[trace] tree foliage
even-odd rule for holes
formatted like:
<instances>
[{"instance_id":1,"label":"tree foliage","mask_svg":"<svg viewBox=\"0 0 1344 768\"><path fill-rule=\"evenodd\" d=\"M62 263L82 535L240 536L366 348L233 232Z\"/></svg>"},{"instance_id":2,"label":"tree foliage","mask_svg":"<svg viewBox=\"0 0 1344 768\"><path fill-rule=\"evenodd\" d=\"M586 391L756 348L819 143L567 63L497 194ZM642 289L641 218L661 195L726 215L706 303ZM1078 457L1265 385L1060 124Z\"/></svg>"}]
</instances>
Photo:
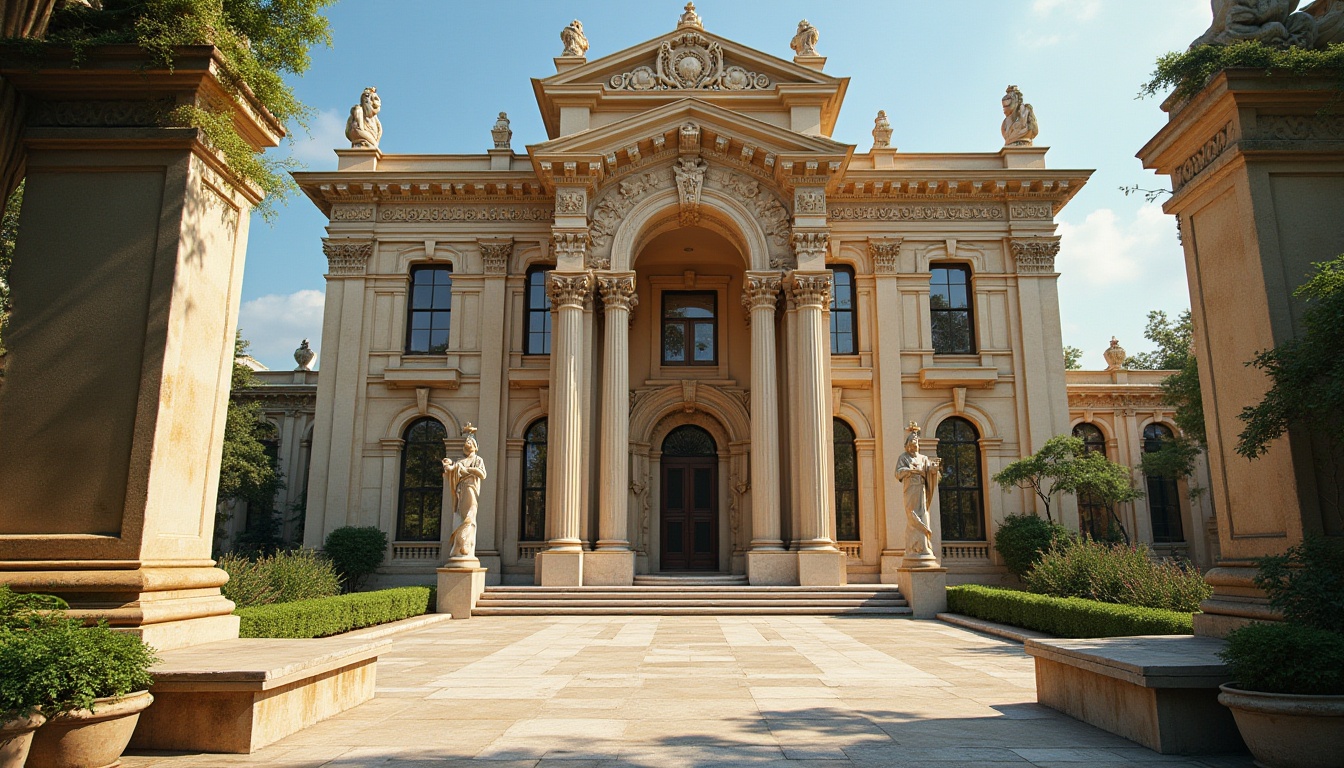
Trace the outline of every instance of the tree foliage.
<instances>
[{"instance_id":1,"label":"tree foliage","mask_svg":"<svg viewBox=\"0 0 1344 768\"><path fill-rule=\"evenodd\" d=\"M23 197L24 187L22 182L6 202L0 220L0 359L5 355L4 334L10 310L10 295L8 277L14 251L16 246L19 215ZM3 376L3 364L0 364L0 376Z\"/></svg>"},{"instance_id":2,"label":"tree foliage","mask_svg":"<svg viewBox=\"0 0 1344 768\"><path fill-rule=\"evenodd\" d=\"M1051 502L1055 493L1065 489L1060 485L1070 473L1073 462L1086 451L1082 439L1062 435L1051 438L1037 453L1010 464L993 476L992 480L1004 489L1015 487L1034 492L1044 505L1047 520L1054 521L1051 512Z\"/></svg>"},{"instance_id":3,"label":"tree foliage","mask_svg":"<svg viewBox=\"0 0 1344 768\"><path fill-rule=\"evenodd\" d=\"M1057 490L1085 497L1089 502L1106 508L1113 524L1120 532L1126 544L1130 543L1130 538L1116 511L1117 506L1143 497L1144 493L1133 485L1131 469L1112 461L1099 451L1080 455L1068 466L1067 470L1056 484Z\"/></svg>"},{"instance_id":4,"label":"tree foliage","mask_svg":"<svg viewBox=\"0 0 1344 768\"><path fill-rule=\"evenodd\" d=\"M1077 347L1069 346L1064 346L1064 357L1066 370L1081 370L1082 366L1081 360L1084 354L1083 350Z\"/></svg>"},{"instance_id":5,"label":"tree foliage","mask_svg":"<svg viewBox=\"0 0 1344 768\"><path fill-rule=\"evenodd\" d=\"M226 417L217 501L220 506L235 500L272 510L276 495L283 486L283 479L274 460L267 452L264 440L273 438L273 427L262 420L261 405L258 401L246 402L231 396ZM248 368L235 362L231 382L231 392L235 394L241 390L256 384L256 379ZM235 355L244 355L248 345L239 332L235 346Z\"/></svg>"},{"instance_id":6,"label":"tree foliage","mask_svg":"<svg viewBox=\"0 0 1344 768\"><path fill-rule=\"evenodd\" d=\"M1165 400L1174 407L1174 420L1181 433L1171 440L1164 441L1158 451L1143 454L1141 469L1146 475L1177 478L1193 476L1196 458L1206 449L1207 444L1197 359L1193 350L1193 323L1190 310L1184 310L1174 322L1162 311L1150 311L1144 337L1156 345L1156 350L1134 355L1125 364L1132 369L1174 371L1161 382ZM1190 493L1193 499L1206 489L1191 482Z\"/></svg>"}]
</instances>

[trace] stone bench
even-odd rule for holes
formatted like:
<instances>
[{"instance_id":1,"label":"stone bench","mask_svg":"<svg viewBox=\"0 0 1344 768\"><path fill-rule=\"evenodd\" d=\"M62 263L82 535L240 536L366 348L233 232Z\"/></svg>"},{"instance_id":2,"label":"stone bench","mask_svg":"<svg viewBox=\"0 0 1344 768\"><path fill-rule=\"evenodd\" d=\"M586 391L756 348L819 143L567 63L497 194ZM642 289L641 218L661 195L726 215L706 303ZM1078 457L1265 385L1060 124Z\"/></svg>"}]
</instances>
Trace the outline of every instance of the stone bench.
<instances>
[{"instance_id":1,"label":"stone bench","mask_svg":"<svg viewBox=\"0 0 1344 768\"><path fill-rule=\"evenodd\" d=\"M1217 703L1218 685L1230 681L1228 668L1216 655L1227 645L1223 640L1206 637L1178 636L1145 636L1137 637L1089 639L1027 639L1024 645L1027 653L1034 657L1038 702L1163 754L1215 754L1246 751L1229 710Z\"/></svg>"},{"instance_id":2,"label":"stone bench","mask_svg":"<svg viewBox=\"0 0 1344 768\"><path fill-rule=\"evenodd\" d=\"M304 640L268 639L235 639L162 652L161 662L152 669L154 704L142 714L130 746L134 749L194 751L216 753L249 753L373 698L377 656L392 644L389 639L335 638Z\"/></svg>"}]
</instances>

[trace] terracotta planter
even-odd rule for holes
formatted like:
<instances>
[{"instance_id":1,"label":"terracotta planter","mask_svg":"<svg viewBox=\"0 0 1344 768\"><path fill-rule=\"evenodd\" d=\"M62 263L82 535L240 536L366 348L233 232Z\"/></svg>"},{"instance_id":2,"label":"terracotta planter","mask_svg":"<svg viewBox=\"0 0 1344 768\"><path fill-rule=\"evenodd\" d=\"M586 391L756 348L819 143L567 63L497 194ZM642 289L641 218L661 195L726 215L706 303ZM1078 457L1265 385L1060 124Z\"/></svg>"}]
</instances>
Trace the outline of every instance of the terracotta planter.
<instances>
[{"instance_id":1,"label":"terracotta planter","mask_svg":"<svg viewBox=\"0 0 1344 768\"><path fill-rule=\"evenodd\" d=\"M45 718L38 713L30 717L7 722L0 726L0 768L23 768L28 755L34 732L45 722Z\"/></svg>"},{"instance_id":2,"label":"terracotta planter","mask_svg":"<svg viewBox=\"0 0 1344 768\"><path fill-rule=\"evenodd\" d=\"M1220 686L1219 702L1231 710L1241 735L1255 758L1256 765L1266 768L1344 768L1344 695L1316 696L1266 693L1242 690L1229 684Z\"/></svg>"},{"instance_id":3,"label":"terracotta planter","mask_svg":"<svg viewBox=\"0 0 1344 768\"><path fill-rule=\"evenodd\" d=\"M153 698L146 690L118 698L97 699L92 710L78 710L53 717L36 733L26 768L115 768L133 733L141 712L153 702Z\"/></svg>"}]
</instances>

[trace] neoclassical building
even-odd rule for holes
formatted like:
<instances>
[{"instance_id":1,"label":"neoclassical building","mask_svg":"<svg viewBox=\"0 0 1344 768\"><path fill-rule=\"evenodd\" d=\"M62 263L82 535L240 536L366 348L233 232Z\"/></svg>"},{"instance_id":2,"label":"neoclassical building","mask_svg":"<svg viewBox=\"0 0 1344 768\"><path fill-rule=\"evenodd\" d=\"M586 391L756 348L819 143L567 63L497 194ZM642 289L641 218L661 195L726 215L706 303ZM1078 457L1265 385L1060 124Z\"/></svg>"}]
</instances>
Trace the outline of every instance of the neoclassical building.
<instances>
[{"instance_id":1,"label":"neoclassical building","mask_svg":"<svg viewBox=\"0 0 1344 768\"><path fill-rule=\"evenodd\" d=\"M323 246L329 261L321 365L307 464L305 544L315 546L340 525L378 525L392 540L383 582L428 581L447 555L453 512L438 469L443 456L460 457L462 428L471 423L489 472L482 490L477 552L493 583L627 585L639 573L708 572L746 574L754 584L796 584L893 581L904 549L905 523L895 468L911 421L921 426L924 452L943 457L943 476L934 528L953 581L993 580L1003 573L989 544L998 520L1034 508L1033 496L998 489L988 478L1051 437L1075 430L1120 461L1141 446L1146 427L1173 429L1154 377L1130 387L1122 370L1065 375L1057 292L1055 217L1088 180L1091 171L1051 169L1028 137L984 153L915 154L897 151L881 114L866 151L831 137L849 80L825 73L812 28L801 28L790 60L753 50L709 32L690 6L674 28L661 37L591 61L580 26L567 27L555 74L532 82L548 137L517 152L504 114L492 130L493 148L479 154L385 155L378 148L377 104L367 94L350 128L355 148L340 151L337 170L295 174L300 186L330 220ZM1207 510L1177 491L1159 526L1141 503L1127 512L1129 531L1201 557ZM1075 529L1094 513L1065 498L1060 515ZM1022 108L1011 89L1004 112Z\"/></svg>"}]
</instances>

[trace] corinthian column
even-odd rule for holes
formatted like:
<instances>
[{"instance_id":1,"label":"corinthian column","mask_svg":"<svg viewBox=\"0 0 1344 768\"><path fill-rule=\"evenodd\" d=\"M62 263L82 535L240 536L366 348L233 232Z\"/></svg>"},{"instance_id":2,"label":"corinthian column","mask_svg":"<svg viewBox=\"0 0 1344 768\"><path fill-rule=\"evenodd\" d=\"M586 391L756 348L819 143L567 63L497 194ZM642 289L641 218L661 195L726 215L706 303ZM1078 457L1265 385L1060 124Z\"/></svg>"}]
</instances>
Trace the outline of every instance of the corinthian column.
<instances>
[{"instance_id":1,"label":"corinthian column","mask_svg":"<svg viewBox=\"0 0 1344 768\"><path fill-rule=\"evenodd\" d=\"M781 526L779 443L775 325L776 304L782 281L778 272L748 273L742 301L750 316L751 332L751 423L752 551L782 551Z\"/></svg>"},{"instance_id":2,"label":"corinthian column","mask_svg":"<svg viewBox=\"0 0 1344 768\"><path fill-rule=\"evenodd\" d=\"M798 308L799 352L797 405L800 410L798 445L798 465L794 468L801 478L800 550L835 551L830 511L833 482L831 462L826 447L831 438L831 415L827 406L830 394L826 389L826 368L829 364L829 349L824 311L830 300L833 277L829 271L803 273L795 270L790 279L790 287Z\"/></svg>"},{"instance_id":3,"label":"corinthian column","mask_svg":"<svg viewBox=\"0 0 1344 768\"><path fill-rule=\"evenodd\" d=\"M629 454L629 327L631 312L638 302L635 292L635 277L633 273L599 276L598 281L605 309L605 340L603 366L600 459L602 477L599 492L600 516L598 550L628 550L627 514Z\"/></svg>"}]
</instances>

